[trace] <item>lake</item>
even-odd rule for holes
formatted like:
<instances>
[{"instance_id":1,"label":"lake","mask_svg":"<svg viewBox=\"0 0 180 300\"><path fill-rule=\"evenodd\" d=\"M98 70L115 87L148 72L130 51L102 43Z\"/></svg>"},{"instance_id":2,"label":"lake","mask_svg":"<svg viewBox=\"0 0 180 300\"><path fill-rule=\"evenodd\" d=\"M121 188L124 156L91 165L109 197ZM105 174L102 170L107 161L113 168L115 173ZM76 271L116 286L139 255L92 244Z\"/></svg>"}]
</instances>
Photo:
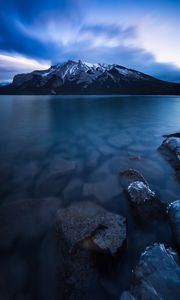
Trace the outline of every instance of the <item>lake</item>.
<instances>
[{"instance_id":1,"label":"lake","mask_svg":"<svg viewBox=\"0 0 180 300\"><path fill-rule=\"evenodd\" d=\"M180 131L180 97L176 96L53 96L0 96L0 222L1 226L0 259L0 289L2 294L14 299L56 299L57 289L55 274L57 254L51 242L49 231L53 223L52 214L60 207L66 207L76 201L92 201L111 211L127 217L128 225L128 248L117 268L116 274L102 274L98 287L92 288L93 299L118 299L122 291L128 288L131 271L145 247L155 242L162 242L169 246L174 247L169 226L164 222L143 227L139 226L131 215L126 198L119 182L119 173L129 168L134 168L140 171L160 198L169 203L180 198L180 186L176 180L175 173L171 166L157 150L163 140L162 135ZM59 199L52 207L44 206L40 216L33 211L32 205L26 207L26 199L32 198L34 202L46 197L55 197ZM68 160L69 164L62 167L73 171L59 177L56 176L58 167ZM38 224L40 217L47 219L45 223ZM32 238L30 243L27 237L29 233ZM38 230L43 233L38 235Z\"/></svg>"}]
</instances>

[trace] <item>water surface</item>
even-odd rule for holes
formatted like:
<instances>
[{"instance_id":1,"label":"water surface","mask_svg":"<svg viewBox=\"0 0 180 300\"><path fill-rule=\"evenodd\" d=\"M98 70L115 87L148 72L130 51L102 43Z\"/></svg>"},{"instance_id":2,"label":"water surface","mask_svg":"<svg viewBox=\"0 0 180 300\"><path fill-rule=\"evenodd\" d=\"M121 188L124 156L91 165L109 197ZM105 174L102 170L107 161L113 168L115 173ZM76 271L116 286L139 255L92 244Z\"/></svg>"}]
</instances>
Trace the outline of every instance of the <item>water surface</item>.
<instances>
[{"instance_id":1,"label":"water surface","mask_svg":"<svg viewBox=\"0 0 180 300\"><path fill-rule=\"evenodd\" d=\"M171 233L167 224L150 225L142 228L133 218L129 210L125 196L119 182L119 173L128 168L136 168L144 175L153 190L155 190L160 198L169 203L179 198L180 186L176 180L174 171L157 150L161 143L163 134L176 132L180 130L180 97L160 96L74 96L0 96L0 189L1 205L0 210L6 205L13 207L17 201L28 198L36 199L46 197L58 197L60 206L69 206L72 202L91 200L101 205L109 210L126 216L128 220L128 249L118 267L116 275L110 275L106 274L100 278L100 288L93 291L95 299L118 299L122 290L128 288L131 270L144 247L155 242L163 242L168 246L174 246L171 237ZM56 297L54 281L49 279L49 274L53 275L54 257L54 249L46 240L48 233L46 237L35 241L30 245L19 247L18 242L7 251L1 250L0 259L0 288L15 299L49 299L49 293L52 299ZM76 164L76 169L61 179L51 176L62 158ZM7 217L13 222L12 214L13 208L8 210ZM7 228L6 236L10 235Z\"/></svg>"}]
</instances>

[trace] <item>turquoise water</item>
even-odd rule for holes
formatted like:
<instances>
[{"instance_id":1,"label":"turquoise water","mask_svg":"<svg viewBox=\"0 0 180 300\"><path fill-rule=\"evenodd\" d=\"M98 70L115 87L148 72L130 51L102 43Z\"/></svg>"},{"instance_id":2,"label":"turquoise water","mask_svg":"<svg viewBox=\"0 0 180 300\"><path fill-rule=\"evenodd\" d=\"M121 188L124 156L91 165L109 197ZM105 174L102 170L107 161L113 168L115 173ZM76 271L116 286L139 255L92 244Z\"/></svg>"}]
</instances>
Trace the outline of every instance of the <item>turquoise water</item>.
<instances>
[{"instance_id":1,"label":"turquoise water","mask_svg":"<svg viewBox=\"0 0 180 300\"><path fill-rule=\"evenodd\" d=\"M176 180L174 171L157 150L163 139L161 135L180 131L180 97L160 96L74 96L0 96L0 187L1 207L26 198L38 198L55 196L59 198L60 206L66 206L75 201L92 200L111 211L127 216L129 226L128 241L128 250L118 268L116 276L101 278L101 288L95 292L94 297L98 299L117 299L123 289L127 288L131 270L145 246L157 241L173 246L169 227L165 223L154 227L140 228L132 218L122 189L119 182L119 173L128 168L136 168L144 175L153 190L155 190L160 198L169 203L179 198L180 192L180 186ZM37 262L42 241L38 241L27 251L27 255L16 247L9 252L2 253L0 257L0 277L4 277L3 290L7 286L11 294L23 292L33 298L42 293L41 288L44 282L39 283L38 279L31 274L40 267ZM54 177L53 172L64 159L70 162L71 172L60 178ZM46 288L52 295L53 284L49 283ZM21 270L22 278L17 278L17 274ZM50 272L47 265L45 273ZM48 260L52 259L50 254Z\"/></svg>"}]
</instances>

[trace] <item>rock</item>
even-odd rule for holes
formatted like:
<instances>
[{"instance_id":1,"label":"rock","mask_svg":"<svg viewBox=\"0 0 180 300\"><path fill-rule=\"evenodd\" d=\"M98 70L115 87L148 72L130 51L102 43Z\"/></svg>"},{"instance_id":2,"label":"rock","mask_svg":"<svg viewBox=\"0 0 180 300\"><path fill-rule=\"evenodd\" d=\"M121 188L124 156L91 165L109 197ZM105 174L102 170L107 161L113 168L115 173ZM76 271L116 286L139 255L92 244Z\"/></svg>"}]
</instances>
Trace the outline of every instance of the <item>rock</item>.
<instances>
[{"instance_id":1,"label":"rock","mask_svg":"<svg viewBox=\"0 0 180 300\"><path fill-rule=\"evenodd\" d=\"M22 187L27 188L33 185L34 182L36 177L40 170L39 167L35 161L32 161L27 163L23 166L17 167L16 169L14 181L15 186L20 186L22 189Z\"/></svg>"},{"instance_id":2,"label":"rock","mask_svg":"<svg viewBox=\"0 0 180 300\"><path fill-rule=\"evenodd\" d=\"M12 181L14 173L14 168L10 165L1 163L0 168L0 196L2 197L7 194L12 190L13 186L13 181Z\"/></svg>"},{"instance_id":3,"label":"rock","mask_svg":"<svg viewBox=\"0 0 180 300\"><path fill-rule=\"evenodd\" d=\"M153 244L155 245L146 248L145 252L141 254L140 260L138 264L134 270L132 274L132 282L129 294L122 295L121 300L129 299L154 300L179 300L180 290L180 262L179 258L176 253L169 249L166 249L163 244Z\"/></svg>"},{"instance_id":4,"label":"rock","mask_svg":"<svg viewBox=\"0 0 180 300\"><path fill-rule=\"evenodd\" d=\"M68 180L69 176L73 174L76 170L77 165L76 164L76 163L71 161L59 158L55 158L50 164L42 173L37 180L35 190L35 196L41 197L54 196L59 196L64 188L68 182Z\"/></svg>"},{"instance_id":5,"label":"rock","mask_svg":"<svg viewBox=\"0 0 180 300\"><path fill-rule=\"evenodd\" d=\"M58 211L57 236L60 256L62 254L62 260L64 263L64 270L59 281L62 285L61 289L62 293L62 299L87 299L87 291L92 288L92 284L97 283L101 263L105 269L106 268L108 259L112 258L117 259L124 249L126 242L126 221L124 217L109 212L97 205L89 202L84 202L80 203L77 203L65 209L61 209Z\"/></svg>"},{"instance_id":6,"label":"rock","mask_svg":"<svg viewBox=\"0 0 180 300\"><path fill-rule=\"evenodd\" d=\"M88 157L85 163L86 168L90 169L91 170L95 168L97 168L99 159L100 159L100 153L98 151L94 150L88 155Z\"/></svg>"},{"instance_id":7,"label":"rock","mask_svg":"<svg viewBox=\"0 0 180 300\"><path fill-rule=\"evenodd\" d=\"M144 204L142 203L148 202L154 199L155 197L155 192L151 191L151 190L144 182L140 181L134 181L129 185L127 190L130 198L130 201L136 204Z\"/></svg>"},{"instance_id":8,"label":"rock","mask_svg":"<svg viewBox=\"0 0 180 300\"><path fill-rule=\"evenodd\" d=\"M170 163L174 169L175 169L178 181L180 181L180 138L178 137L176 137L172 136L174 137L169 137L165 139L159 148L159 150L165 157Z\"/></svg>"},{"instance_id":9,"label":"rock","mask_svg":"<svg viewBox=\"0 0 180 300\"><path fill-rule=\"evenodd\" d=\"M151 190L147 182L144 178L138 171L131 169L122 172L121 175L121 183L124 187L126 192L127 192L129 201L130 201L131 206L134 210L135 213L141 220L146 221L152 219L158 218L166 215L166 204L159 200L154 191Z\"/></svg>"},{"instance_id":10,"label":"rock","mask_svg":"<svg viewBox=\"0 0 180 300\"><path fill-rule=\"evenodd\" d=\"M180 250L180 200L178 200L176 201L171 203L168 208L168 215L172 229L173 233L174 233L175 239Z\"/></svg>"},{"instance_id":11,"label":"rock","mask_svg":"<svg viewBox=\"0 0 180 300\"><path fill-rule=\"evenodd\" d=\"M146 180L145 179L142 174L138 173L140 172L134 169L128 169L120 173L120 178L121 184L123 187L123 188L127 189L129 185L135 181L140 181L147 185L148 187L148 184Z\"/></svg>"},{"instance_id":12,"label":"rock","mask_svg":"<svg viewBox=\"0 0 180 300\"><path fill-rule=\"evenodd\" d=\"M71 174L75 171L76 167L76 163L73 161L66 160L58 157L57 158L53 158L55 159L50 163L49 168L49 170L52 176L53 175L63 176Z\"/></svg>"},{"instance_id":13,"label":"rock","mask_svg":"<svg viewBox=\"0 0 180 300\"><path fill-rule=\"evenodd\" d=\"M178 132L171 134L166 134L162 136L166 138L172 137L175 137L180 138L180 133Z\"/></svg>"},{"instance_id":14,"label":"rock","mask_svg":"<svg viewBox=\"0 0 180 300\"><path fill-rule=\"evenodd\" d=\"M65 201L80 200L80 199L82 196L83 187L83 183L82 180L78 179L71 179L73 180L68 184L64 190L63 194Z\"/></svg>"},{"instance_id":15,"label":"rock","mask_svg":"<svg viewBox=\"0 0 180 300\"><path fill-rule=\"evenodd\" d=\"M111 137L108 139L108 143L112 146L119 148L129 145L132 141L132 139L126 134L122 135L118 135Z\"/></svg>"},{"instance_id":16,"label":"rock","mask_svg":"<svg viewBox=\"0 0 180 300\"><path fill-rule=\"evenodd\" d=\"M139 161L142 160L141 156L139 155L134 155L133 157L133 155L129 157L129 160L135 161Z\"/></svg>"},{"instance_id":17,"label":"rock","mask_svg":"<svg viewBox=\"0 0 180 300\"><path fill-rule=\"evenodd\" d=\"M30 243L35 240L43 236L43 235L48 229L54 221L54 217L57 211L60 206L60 200L57 198L47 198L45 199L27 199L21 200L7 204L2 205L0 209L0 237L1 235L0 244L0 249L6 249L12 247L15 242L22 243Z\"/></svg>"},{"instance_id":18,"label":"rock","mask_svg":"<svg viewBox=\"0 0 180 300\"><path fill-rule=\"evenodd\" d=\"M110 171L114 174L119 174L121 170L122 171L127 168L129 164L129 160L127 159L126 155L121 155L123 156L114 156L110 159L108 161Z\"/></svg>"},{"instance_id":19,"label":"rock","mask_svg":"<svg viewBox=\"0 0 180 300\"><path fill-rule=\"evenodd\" d=\"M117 176L113 175L107 177L103 180L91 183L88 183L84 184L83 192L83 196L85 197L94 196L99 202L103 203L108 201L114 197L115 197L121 194L122 192L122 190L118 180Z\"/></svg>"},{"instance_id":20,"label":"rock","mask_svg":"<svg viewBox=\"0 0 180 300\"><path fill-rule=\"evenodd\" d=\"M137 298L136 298L131 294L127 291L126 291L122 293L120 300L137 300Z\"/></svg>"},{"instance_id":21,"label":"rock","mask_svg":"<svg viewBox=\"0 0 180 300\"><path fill-rule=\"evenodd\" d=\"M59 226L58 228L62 230L64 237L70 243L72 249L78 242L83 243L83 241L90 241L89 247L92 245L92 251L94 250L100 252L110 255L116 255L123 246L126 239L126 223L125 218L116 214L107 211L101 207L93 203L88 202L84 202L71 205L69 208L63 209L58 210L58 222Z\"/></svg>"},{"instance_id":22,"label":"rock","mask_svg":"<svg viewBox=\"0 0 180 300\"><path fill-rule=\"evenodd\" d=\"M103 144L99 146L98 149L101 154L105 156L112 155L116 153L117 151L108 145L104 144Z\"/></svg>"}]
</instances>

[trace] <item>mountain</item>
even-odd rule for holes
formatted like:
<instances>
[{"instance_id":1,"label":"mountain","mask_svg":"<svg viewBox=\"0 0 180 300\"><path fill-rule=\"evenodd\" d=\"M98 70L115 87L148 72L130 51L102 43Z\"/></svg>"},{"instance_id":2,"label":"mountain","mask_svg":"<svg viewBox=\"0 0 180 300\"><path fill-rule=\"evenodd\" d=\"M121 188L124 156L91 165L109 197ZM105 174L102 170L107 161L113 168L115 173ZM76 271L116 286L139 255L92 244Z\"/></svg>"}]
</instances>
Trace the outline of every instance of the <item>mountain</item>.
<instances>
[{"instance_id":1,"label":"mountain","mask_svg":"<svg viewBox=\"0 0 180 300\"><path fill-rule=\"evenodd\" d=\"M14 77L12 84L10 84L0 88L0 94L75 94L175 94L180 95L180 84L171 83L160 80L135 70L126 68L122 66L114 64L92 64L85 62L68 60L70 61L52 66L48 70L40 71L35 71L25 74L19 74Z\"/></svg>"},{"instance_id":2,"label":"mountain","mask_svg":"<svg viewBox=\"0 0 180 300\"><path fill-rule=\"evenodd\" d=\"M0 82L0 86L4 86L8 85L13 81L9 80L5 80L5 81Z\"/></svg>"}]
</instances>

